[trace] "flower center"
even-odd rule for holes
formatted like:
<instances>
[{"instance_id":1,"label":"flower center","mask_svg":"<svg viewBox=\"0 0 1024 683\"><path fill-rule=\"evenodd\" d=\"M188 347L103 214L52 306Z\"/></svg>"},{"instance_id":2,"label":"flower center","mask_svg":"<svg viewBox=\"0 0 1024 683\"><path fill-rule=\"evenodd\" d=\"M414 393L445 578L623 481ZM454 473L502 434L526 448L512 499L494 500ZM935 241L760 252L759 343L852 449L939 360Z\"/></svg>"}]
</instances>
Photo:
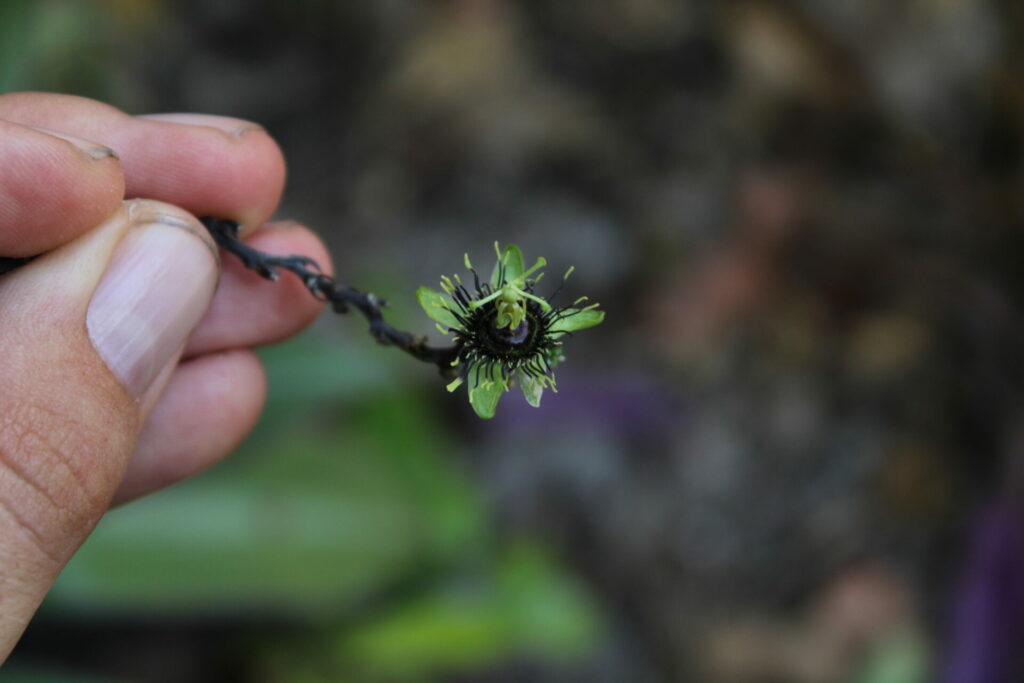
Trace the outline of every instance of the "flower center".
<instances>
[{"instance_id":1,"label":"flower center","mask_svg":"<svg viewBox=\"0 0 1024 683\"><path fill-rule=\"evenodd\" d=\"M505 327L499 328L495 328L495 337L500 340L510 345L519 345L525 342L530 336L531 327L528 319L524 318L517 327L511 330Z\"/></svg>"},{"instance_id":2,"label":"flower center","mask_svg":"<svg viewBox=\"0 0 1024 683\"><path fill-rule=\"evenodd\" d=\"M480 320L481 326L478 333L482 341L494 357L508 360L528 357L534 353L542 336L543 326L535 312L527 310L526 314L520 323L514 328L498 327L496 323L498 316L497 308L492 305Z\"/></svg>"}]
</instances>

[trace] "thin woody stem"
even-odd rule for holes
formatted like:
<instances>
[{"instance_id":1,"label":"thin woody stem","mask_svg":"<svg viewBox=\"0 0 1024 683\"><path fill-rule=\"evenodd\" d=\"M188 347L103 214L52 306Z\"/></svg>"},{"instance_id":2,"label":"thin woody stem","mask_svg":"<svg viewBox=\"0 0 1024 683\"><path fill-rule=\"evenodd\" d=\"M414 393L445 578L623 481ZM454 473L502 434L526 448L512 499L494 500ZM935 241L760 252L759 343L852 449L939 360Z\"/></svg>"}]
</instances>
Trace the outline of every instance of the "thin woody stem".
<instances>
[{"instance_id":1,"label":"thin woody stem","mask_svg":"<svg viewBox=\"0 0 1024 683\"><path fill-rule=\"evenodd\" d=\"M200 219L218 245L239 258L245 266L268 280L277 280L279 269L287 270L299 277L313 296L322 301L329 302L336 313L347 313L352 306L363 315L369 324L371 334L380 344L396 346L418 360L436 365L443 376L450 379L458 375L453 365L459 353L459 346L440 348L429 346L425 337L398 330L384 321L382 309L388 304L373 294L338 285L333 278L323 273L318 264L312 258L296 255L280 256L258 251L237 238L240 227L237 222L208 217Z\"/></svg>"}]
</instances>

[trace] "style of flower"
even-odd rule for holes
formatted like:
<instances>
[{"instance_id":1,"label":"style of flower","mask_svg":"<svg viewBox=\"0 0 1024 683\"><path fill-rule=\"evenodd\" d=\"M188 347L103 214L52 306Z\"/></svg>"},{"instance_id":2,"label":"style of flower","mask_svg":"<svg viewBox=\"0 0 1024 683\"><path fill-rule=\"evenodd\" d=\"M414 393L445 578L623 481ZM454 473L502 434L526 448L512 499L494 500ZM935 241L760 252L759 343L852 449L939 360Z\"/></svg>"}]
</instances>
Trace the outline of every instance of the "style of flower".
<instances>
[{"instance_id":1,"label":"style of flower","mask_svg":"<svg viewBox=\"0 0 1024 683\"><path fill-rule=\"evenodd\" d=\"M474 279L472 291L464 285L459 275L441 277L442 293L425 286L415 292L419 303L441 332L452 336L457 354L452 364L458 370L458 377L447 386L451 392L463 384L467 384L469 400L477 415L483 418L493 418L500 397L518 383L530 406L539 407L544 388L556 391L553 367L564 359L562 348L564 338L572 332L599 324L604 317L597 304L583 305L587 297L578 298L570 307L560 308L548 302L562 289L561 284L547 300L536 294L534 288L542 276L541 270L547 262L540 257L532 267L525 269L522 253L516 245L510 244L503 250L495 243L497 260L489 281L483 283L466 255L464 263ZM574 269L570 268L563 277L562 285Z\"/></svg>"}]
</instances>

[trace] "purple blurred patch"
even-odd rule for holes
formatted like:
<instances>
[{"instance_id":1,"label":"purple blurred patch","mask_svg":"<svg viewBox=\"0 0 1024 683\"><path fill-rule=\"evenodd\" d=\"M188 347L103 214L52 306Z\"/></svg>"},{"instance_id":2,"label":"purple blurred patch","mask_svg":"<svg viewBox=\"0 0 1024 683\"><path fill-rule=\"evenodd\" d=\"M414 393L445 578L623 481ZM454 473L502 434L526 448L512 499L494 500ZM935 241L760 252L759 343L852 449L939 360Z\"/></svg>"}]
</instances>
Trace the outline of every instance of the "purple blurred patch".
<instances>
[{"instance_id":1,"label":"purple blurred patch","mask_svg":"<svg viewBox=\"0 0 1024 683\"><path fill-rule=\"evenodd\" d=\"M656 435L664 435L680 425L685 414L680 397L661 384L643 375L621 375L597 379L588 377L572 376L559 372L559 393L545 391L542 401L542 411L530 407L517 388L505 396L494 421L498 431L521 433L525 430L539 432L556 431L570 424L575 428L589 423L599 425L602 429L631 437L650 437Z\"/></svg>"},{"instance_id":2,"label":"purple blurred patch","mask_svg":"<svg viewBox=\"0 0 1024 683\"><path fill-rule=\"evenodd\" d=\"M954 607L951 639L943 680L947 683L992 683L1018 681L1024 648L1024 505L1003 499L981 514L970 534L963 573L957 591Z\"/></svg>"}]
</instances>

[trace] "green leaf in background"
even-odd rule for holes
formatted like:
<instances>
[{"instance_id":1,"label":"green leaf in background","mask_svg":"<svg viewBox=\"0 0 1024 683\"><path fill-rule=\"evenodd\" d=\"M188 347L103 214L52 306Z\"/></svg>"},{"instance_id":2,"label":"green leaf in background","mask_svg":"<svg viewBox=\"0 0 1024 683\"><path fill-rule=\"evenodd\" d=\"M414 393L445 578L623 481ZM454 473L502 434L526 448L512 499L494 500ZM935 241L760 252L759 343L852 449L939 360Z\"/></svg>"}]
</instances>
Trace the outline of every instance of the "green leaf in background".
<instances>
[{"instance_id":1,"label":"green leaf in background","mask_svg":"<svg viewBox=\"0 0 1024 683\"><path fill-rule=\"evenodd\" d=\"M90 0L0 0L0 92L20 90L40 90L61 91L103 98L109 95L109 66L106 58L108 44L115 34L104 17L104 8L101 3Z\"/></svg>"},{"instance_id":2,"label":"green leaf in background","mask_svg":"<svg viewBox=\"0 0 1024 683\"><path fill-rule=\"evenodd\" d=\"M531 543L514 543L491 564L435 583L427 593L361 623L357 627L329 635L312 651L300 645L292 649L271 647L268 653L269 668L279 672L272 680L291 680L307 666L317 671L341 671L373 672L369 680L397 681L436 680L431 674L470 674L485 668L504 656L525 657L561 661L581 656L592 646L601 629L601 620L587 596L576 583L568 578L548 555Z\"/></svg>"},{"instance_id":3,"label":"green leaf in background","mask_svg":"<svg viewBox=\"0 0 1024 683\"><path fill-rule=\"evenodd\" d=\"M929 657L924 639L921 635L912 631L896 631L882 636L870 651L858 675L853 678L853 683L924 683L930 679L929 670Z\"/></svg>"},{"instance_id":4,"label":"green leaf in background","mask_svg":"<svg viewBox=\"0 0 1024 683\"><path fill-rule=\"evenodd\" d=\"M581 654L596 634L597 617L580 588L567 579L542 551L529 545L512 546L500 559L492 577L483 580L453 581L420 600L364 625L359 629L340 638L339 649L348 659L374 663L375 668L390 667L396 672L436 669L448 670L480 666L501 652L515 652L521 655L561 657Z\"/></svg>"}]
</instances>

